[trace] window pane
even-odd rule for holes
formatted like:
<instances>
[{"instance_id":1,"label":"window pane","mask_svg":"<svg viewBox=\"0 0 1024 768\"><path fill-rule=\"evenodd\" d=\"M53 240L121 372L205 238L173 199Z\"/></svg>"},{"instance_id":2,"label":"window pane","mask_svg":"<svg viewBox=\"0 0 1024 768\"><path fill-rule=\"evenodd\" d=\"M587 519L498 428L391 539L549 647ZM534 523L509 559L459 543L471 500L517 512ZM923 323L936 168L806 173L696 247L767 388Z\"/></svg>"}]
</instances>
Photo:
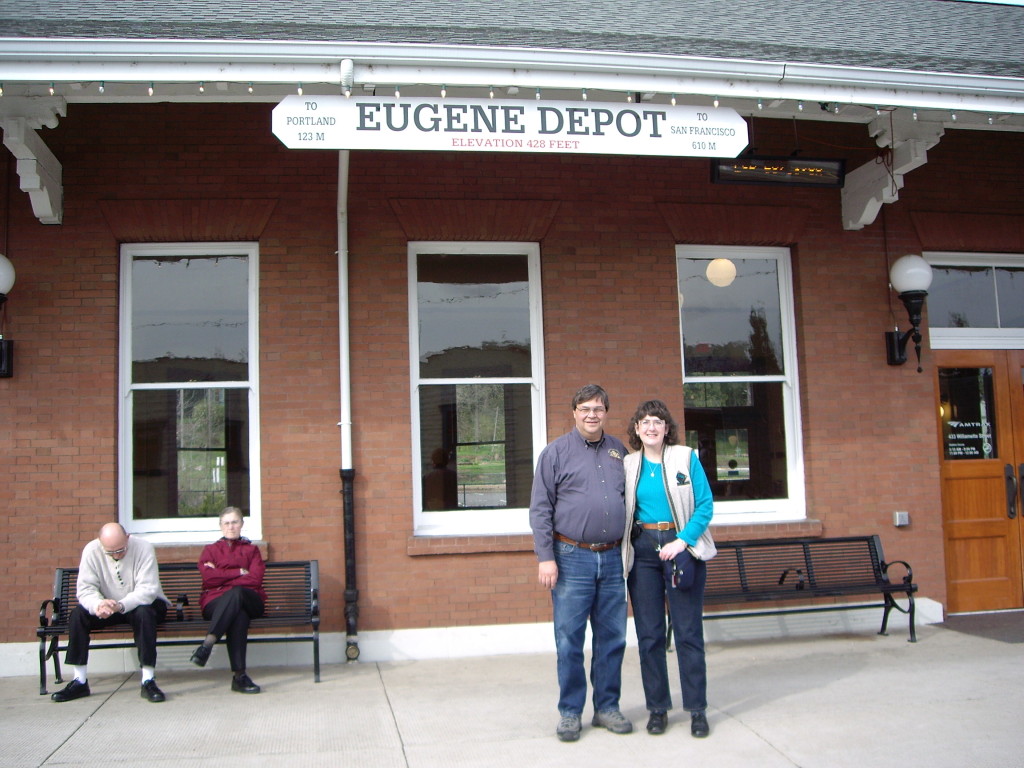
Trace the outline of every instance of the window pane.
<instances>
[{"instance_id":1,"label":"window pane","mask_svg":"<svg viewBox=\"0 0 1024 768\"><path fill-rule=\"evenodd\" d=\"M928 321L931 326L943 328L995 328L998 324L993 289L993 270L989 267L967 267L933 266L933 282L929 290L927 300Z\"/></svg>"},{"instance_id":2,"label":"window pane","mask_svg":"<svg viewBox=\"0 0 1024 768\"><path fill-rule=\"evenodd\" d=\"M688 383L684 385L686 441L697 451L712 488L715 499L780 499L788 496L787 465L785 451L779 450L779 435L784 434L784 409L782 383L737 382L733 383Z\"/></svg>"},{"instance_id":3,"label":"window pane","mask_svg":"<svg viewBox=\"0 0 1024 768\"><path fill-rule=\"evenodd\" d=\"M943 431L944 456L947 460L964 459L988 459L999 458L995 428L995 403L993 393L993 373L991 368L939 368L940 397L940 414Z\"/></svg>"},{"instance_id":4,"label":"window pane","mask_svg":"<svg viewBox=\"0 0 1024 768\"><path fill-rule=\"evenodd\" d=\"M495 377L526 377L531 375L530 324L528 258L524 255L467 255L421 254L417 257L420 376L426 378Z\"/></svg>"},{"instance_id":5,"label":"window pane","mask_svg":"<svg viewBox=\"0 0 1024 768\"><path fill-rule=\"evenodd\" d=\"M999 328L1024 328L1024 269L1002 268L996 268L995 273L999 312Z\"/></svg>"},{"instance_id":6,"label":"window pane","mask_svg":"<svg viewBox=\"0 0 1024 768\"><path fill-rule=\"evenodd\" d=\"M462 384L420 386L421 469L423 480L423 509L438 510L528 507L533 473L532 414L530 385L525 384Z\"/></svg>"},{"instance_id":7,"label":"window pane","mask_svg":"<svg viewBox=\"0 0 1024 768\"><path fill-rule=\"evenodd\" d=\"M206 381L245 381L248 377L248 262L245 256L190 257L134 258L132 264L132 378L135 383Z\"/></svg>"},{"instance_id":8,"label":"window pane","mask_svg":"<svg viewBox=\"0 0 1024 768\"><path fill-rule=\"evenodd\" d=\"M134 519L148 519L216 516L228 504L248 511L248 390L211 388L133 392L134 466L133 491Z\"/></svg>"},{"instance_id":9,"label":"window pane","mask_svg":"<svg viewBox=\"0 0 1024 768\"><path fill-rule=\"evenodd\" d=\"M745 258L729 260L735 268L735 278L723 285L716 285L707 277L712 260L707 258L680 258L678 265L685 366L687 375L710 373L730 375L778 375L783 373L783 346L777 263L772 259Z\"/></svg>"}]
</instances>

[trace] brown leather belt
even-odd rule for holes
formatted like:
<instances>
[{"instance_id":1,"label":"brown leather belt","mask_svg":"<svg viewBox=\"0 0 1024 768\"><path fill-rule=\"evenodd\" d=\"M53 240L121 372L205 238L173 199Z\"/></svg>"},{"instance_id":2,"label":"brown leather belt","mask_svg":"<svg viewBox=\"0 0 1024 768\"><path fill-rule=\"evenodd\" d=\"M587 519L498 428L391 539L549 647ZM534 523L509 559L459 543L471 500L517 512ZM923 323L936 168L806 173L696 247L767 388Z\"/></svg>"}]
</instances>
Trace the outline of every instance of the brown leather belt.
<instances>
[{"instance_id":1,"label":"brown leather belt","mask_svg":"<svg viewBox=\"0 0 1024 768\"><path fill-rule=\"evenodd\" d=\"M656 523L643 523L641 524L644 529L647 529L663 531L675 530L676 528L675 524L671 522L660 522Z\"/></svg>"},{"instance_id":2,"label":"brown leather belt","mask_svg":"<svg viewBox=\"0 0 1024 768\"><path fill-rule=\"evenodd\" d=\"M621 543L621 539L612 542L602 543L589 543L577 541L555 532L553 537L560 541L577 547L595 552L602 552L619 547Z\"/></svg>"}]
</instances>

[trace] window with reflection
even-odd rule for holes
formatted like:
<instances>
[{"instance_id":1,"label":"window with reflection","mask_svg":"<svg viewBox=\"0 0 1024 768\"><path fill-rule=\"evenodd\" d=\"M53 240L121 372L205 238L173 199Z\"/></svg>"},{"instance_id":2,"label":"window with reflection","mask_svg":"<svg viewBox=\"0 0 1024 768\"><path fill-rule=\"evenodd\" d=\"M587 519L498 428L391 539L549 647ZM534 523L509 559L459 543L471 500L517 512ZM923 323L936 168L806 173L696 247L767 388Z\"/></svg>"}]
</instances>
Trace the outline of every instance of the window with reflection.
<instances>
[{"instance_id":1,"label":"window with reflection","mask_svg":"<svg viewBox=\"0 0 1024 768\"><path fill-rule=\"evenodd\" d=\"M933 267L933 279L927 300L929 324L937 328L1013 328L1024 329L1024 263L1020 267L985 265L937 265Z\"/></svg>"},{"instance_id":2,"label":"window with reflection","mask_svg":"<svg viewBox=\"0 0 1024 768\"><path fill-rule=\"evenodd\" d=\"M803 468L799 421L789 257L788 249L715 246L678 246L677 267L684 369L684 422L687 443L697 451L716 498L716 515L752 520L797 519L804 517Z\"/></svg>"},{"instance_id":3,"label":"window with reflection","mask_svg":"<svg viewBox=\"0 0 1024 768\"><path fill-rule=\"evenodd\" d=\"M255 244L202 244L127 245L122 248L122 423L121 478L122 517L132 531L183 537L216 529L217 516L225 506L237 506L247 515L254 515L255 460L251 426L255 421ZM258 536L260 527L258 519L247 523L247 535Z\"/></svg>"},{"instance_id":4,"label":"window with reflection","mask_svg":"<svg viewBox=\"0 0 1024 768\"><path fill-rule=\"evenodd\" d=\"M415 532L420 536L529 531L528 510L535 452L543 445L542 390L542 358L539 307L539 251L535 244L417 243L410 244L411 333L413 400L415 413L414 450L417 459Z\"/></svg>"}]
</instances>

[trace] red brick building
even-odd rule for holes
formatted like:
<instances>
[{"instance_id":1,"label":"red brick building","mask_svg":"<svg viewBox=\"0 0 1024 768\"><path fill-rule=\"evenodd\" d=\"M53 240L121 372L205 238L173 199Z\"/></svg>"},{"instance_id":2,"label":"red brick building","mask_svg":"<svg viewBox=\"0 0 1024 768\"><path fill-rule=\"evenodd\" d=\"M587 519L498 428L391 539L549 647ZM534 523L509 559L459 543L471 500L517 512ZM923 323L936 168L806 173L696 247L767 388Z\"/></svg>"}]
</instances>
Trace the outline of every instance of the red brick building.
<instances>
[{"instance_id":1,"label":"red brick building","mask_svg":"<svg viewBox=\"0 0 1024 768\"><path fill-rule=\"evenodd\" d=\"M1007 486L1024 464L1024 160L1024 63L1018 51L1024 11L993 5L901 0L902 22L880 25L867 2L845 4L836 30L804 50L786 43L795 15L833 7L811 1L763 19L750 39L725 35L746 3L705 17L709 3L672 3L688 23L652 18L645 5L626 34L589 3L587 27L573 4L501 26L486 3L469 3L462 18L420 22L416 3L361 3L365 25L282 21L278 4L225 4L215 21L184 22L181 10L108 16L130 4L3 3L0 48L1 250L16 272L0 324L12 375L0 379L0 544L8 567L0 600L2 669L29 674L36 613L58 564L74 564L83 545L109 519L157 543L161 560L191 560L215 534L217 509L236 503L270 559L319 559L328 661L342 659L346 641L371 658L545 648L551 602L538 584L526 513L533 462L544 444L571 427L570 397L581 384L599 382L611 395L610 429L621 437L637 401L664 398L703 457L716 494L715 536L724 539L880 533L888 556L911 562L928 618L950 611L1024 608L1021 518L1009 516ZM272 126L276 106L301 88L307 100L436 105L438 99L494 99L527 111L531 102L618 111L693 109L743 118L745 160L714 175L708 154L429 149L323 147L289 148ZM907 312L889 285L889 267L903 254L923 254L934 271L923 326L922 364L888 365L883 332L908 329ZM875 25L872 50L844 48L839 34ZM714 286L706 269L718 257L732 262L733 283ZM291 3L320 19L331 18L324 3ZM925 34L920 17L949 34Z\"/></svg>"}]
</instances>

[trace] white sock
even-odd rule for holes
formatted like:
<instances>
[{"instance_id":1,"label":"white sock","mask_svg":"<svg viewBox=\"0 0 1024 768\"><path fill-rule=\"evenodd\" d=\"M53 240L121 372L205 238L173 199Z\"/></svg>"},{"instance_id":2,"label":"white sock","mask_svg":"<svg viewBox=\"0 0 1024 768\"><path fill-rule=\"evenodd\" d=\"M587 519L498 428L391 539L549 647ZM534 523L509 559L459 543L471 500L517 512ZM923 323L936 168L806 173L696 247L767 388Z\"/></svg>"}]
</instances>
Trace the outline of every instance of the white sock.
<instances>
[{"instance_id":1,"label":"white sock","mask_svg":"<svg viewBox=\"0 0 1024 768\"><path fill-rule=\"evenodd\" d=\"M151 667L143 666L141 669L142 676L141 681L142 684L154 678L155 674L155 668Z\"/></svg>"},{"instance_id":2,"label":"white sock","mask_svg":"<svg viewBox=\"0 0 1024 768\"><path fill-rule=\"evenodd\" d=\"M81 683L86 683L88 679L86 665L77 666L77 665L72 666L74 678Z\"/></svg>"}]
</instances>

